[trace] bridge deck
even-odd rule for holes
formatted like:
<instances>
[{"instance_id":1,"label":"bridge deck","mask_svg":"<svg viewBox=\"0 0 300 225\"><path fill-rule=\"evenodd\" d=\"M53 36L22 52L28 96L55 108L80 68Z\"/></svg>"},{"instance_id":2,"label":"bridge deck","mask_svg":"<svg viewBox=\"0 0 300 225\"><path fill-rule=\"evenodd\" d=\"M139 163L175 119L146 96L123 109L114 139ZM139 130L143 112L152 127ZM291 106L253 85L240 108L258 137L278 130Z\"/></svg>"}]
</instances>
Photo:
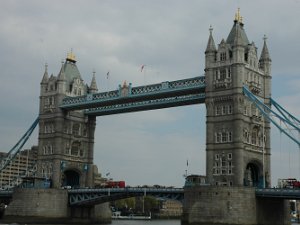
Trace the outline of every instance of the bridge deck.
<instances>
[{"instance_id":1,"label":"bridge deck","mask_svg":"<svg viewBox=\"0 0 300 225\"><path fill-rule=\"evenodd\" d=\"M94 115L98 116L105 115L139 111L156 109L202 103L204 103L205 99L205 77L203 76L187 79L174 81L136 87L131 87L131 85L123 87L119 86L118 90L111 91L107 92L97 93L74 97L66 97L60 106L61 109L68 110L76 110L85 109L85 113L88 115Z\"/></svg>"},{"instance_id":2,"label":"bridge deck","mask_svg":"<svg viewBox=\"0 0 300 225\"><path fill-rule=\"evenodd\" d=\"M181 188L104 188L102 189L76 189L68 191L69 195L69 202L71 206L80 205L93 205L125 198L139 196L144 196L148 195L163 199L169 199L181 201L183 200L183 194L184 190Z\"/></svg>"}]
</instances>

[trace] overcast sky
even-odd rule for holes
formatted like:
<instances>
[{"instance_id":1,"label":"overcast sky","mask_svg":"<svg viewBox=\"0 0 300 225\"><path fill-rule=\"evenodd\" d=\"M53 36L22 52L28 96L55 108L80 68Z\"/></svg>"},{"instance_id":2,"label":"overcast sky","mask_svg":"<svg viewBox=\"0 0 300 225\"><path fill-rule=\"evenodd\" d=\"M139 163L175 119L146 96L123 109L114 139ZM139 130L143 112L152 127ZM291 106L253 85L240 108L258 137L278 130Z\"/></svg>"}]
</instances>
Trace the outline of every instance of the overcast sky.
<instances>
[{"instance_id":1,"label":"overcast sky","mask_svg":"<svg viewBox=\"0 0 300 225\"><path fill-rule=\"evenodd\" d=\"M0 69L1 73L0 92L0 147L2 151L8 151L24 133L38 115L40 83L44 72L45 63L49 64L48 71L56 76L67 53L72 49L77 59L77 65L84 81L90 84L94 69L99 91L105 91L114 89L125 80L134 86L193 77L204 74L204 54L209 34L209 26L212 25L214 39L217 45L222 39L226 39L232 26L235 12L240 7L248 39L256 44L260 55L264 35L268 36L267 43L272 59L273 97L295 115L299 117L300 109L300 27L299 22L300 0L254 0L250 1L234 0L125 0L105 0L97 1L75 0L69 1L53 0L49 1L31 0L8 1L0 0ZM184 183L183 174L187 171L194 174L205 174L205 105L197 105L168 109L108 116L97 118L94 161L103 175L110 172L110 177L116 180L124 180L130 185L157 184L181 187ZM275 186L278 177L300 177L299 148L286 139L273 129L272 134L272 181ZM37 131L25 147L37 144ZM142 64L146 65L143 73L139 72ZM109 70L110 78L106 80L106 74ZM186 163L188 159L189 163L188 169Z\"/></svg>"}]
</instances>

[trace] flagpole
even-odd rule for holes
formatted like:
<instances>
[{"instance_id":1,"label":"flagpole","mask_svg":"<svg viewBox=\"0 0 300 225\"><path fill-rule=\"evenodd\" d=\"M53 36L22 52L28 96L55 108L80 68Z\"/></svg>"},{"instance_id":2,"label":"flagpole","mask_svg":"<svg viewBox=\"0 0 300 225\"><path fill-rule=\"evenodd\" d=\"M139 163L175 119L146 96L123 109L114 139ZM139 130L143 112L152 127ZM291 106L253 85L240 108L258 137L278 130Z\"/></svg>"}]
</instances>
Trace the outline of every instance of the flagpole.
<instances>
[{"instance_id":1,"label":"flagpole","mask_svg":"<svg viewBox=\"0 0 300 225\"><path fill-rule=\"evenodd\" d=\"M107 91L109 91L109 72L110 74L109 70L106 75L107 81Z\"/></svg>"}]
</instances>

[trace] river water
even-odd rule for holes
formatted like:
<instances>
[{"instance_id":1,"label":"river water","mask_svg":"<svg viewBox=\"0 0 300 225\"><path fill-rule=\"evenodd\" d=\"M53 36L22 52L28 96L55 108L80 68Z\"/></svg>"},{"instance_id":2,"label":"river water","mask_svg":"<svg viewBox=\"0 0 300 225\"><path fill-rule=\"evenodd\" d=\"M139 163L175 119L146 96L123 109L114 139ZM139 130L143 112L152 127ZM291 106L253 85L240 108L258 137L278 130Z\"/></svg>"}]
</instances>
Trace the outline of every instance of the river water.
<instances>
[{"instance_id":1,"label":"river water","mask_svg":"<svg viewBox=\"0 0 300 225\"><path fill-rule=\"evenodd\" d=\"M149 221L133 220L113 220L111 225L181 225L181 221L179 220L153 220ZM290 224L293 225L298 225L300 224L294 223Z\"/></svg>"},{"instance_id":2,"label":"river water","mask_svg":"<svg viewBox=\"0 0 300 225\"><path fill-rule=\"evenodd\" d=\"M151 221L143 220L113 220L111 224L112 225L179 225L181 224L180 220L149 220Z\"/></svg>"}]
</instances>

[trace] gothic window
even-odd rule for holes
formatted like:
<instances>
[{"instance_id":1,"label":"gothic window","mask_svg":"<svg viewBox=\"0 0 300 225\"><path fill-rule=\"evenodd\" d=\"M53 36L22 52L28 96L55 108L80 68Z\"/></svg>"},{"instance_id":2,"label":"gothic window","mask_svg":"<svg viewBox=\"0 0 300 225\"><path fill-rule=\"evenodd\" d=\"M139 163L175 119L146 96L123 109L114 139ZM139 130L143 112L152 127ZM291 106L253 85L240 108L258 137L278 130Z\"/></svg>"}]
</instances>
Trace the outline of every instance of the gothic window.
<instances>
[{"instance_id":1,"label":"gothic window","mask_svg":"<svg viewBox=\"0 0 300 225\"><path fill-rule=\"evenodd\" d=\"M70 153L70 148L69 143L66 143L65 148L65 154L69 155Z\"/></svg>"},{"instance_id":2,"label":"gothic window","mask_svg":"<svg viewBox=\"0 0 300 225\"><path fill-rule=\"evenodd\" d=\"M227 111L226 113L227 110L227 106L225 105L226 106L222 106L222 115L226 115Z\"/></svg>"},{"instance_id":3,"label":"gothic window","mask_svg":"<svg viewBox=\"0 0 300 225\"><path fill-rule=\"evenodd\" d=\"M222 143L227 142L227 133L226 132L222 132L221 135L221 137Z\"/></svg>"},{"instance_id":4,"label":"gothic window","mask_svg":"<svg viewBox=\"0 0 300 225\"><path fill-rule=\"evenodd\" d=\"M228 71L227 76L229 78L231 78L231 68L228 68L227 73Z\"/></svg>"},{"instance_id":5,"label":"gothic window","mask_svg":"<svg viewBox=\"0 0 300 225\"><path fill-rule=\"evenodd\" d=\"M220 143L221 141L221 133L219 132L215 134L216 138L216 143Z\"/></svg>"},{"instance_id":6,"label":"gothic window","mask_svg":"<svg viewBox=\"0 0 300 225\"><path fill-rule=\"evenodd\" d=\"M219 160L219 154L215 154L215 160Z\"/></svg>"},{"instance_id":7,"label":"gothic window","mask_svg":"<svg viewBox=\"0 0 300 225\"><path fill-rule=\"evenodd\" d=\"M72 133L74 135L78 135L76 136L80 135L80 124L76 123L77 124L73 124Z\"/></svg>"},{"instance_id":8,"label":"gothic window","mask_svg":"<svg viewBox=\"0 0 300 225\"><path fill-rule=\"evenodd\" d=\"M226 163L225 159L222 159L222 160L221 164L222 162L222 167L226 167Z\"/></svg>"},{"instance_id":9,"label":"gothic window","mask_svg":"<svg viewBox=\"0 0 300 225\"><path fill-rule=\"evenodd\" d=\"M248 115L248 107L246 106L244 106L244 115L248 116L246 115Z\"/></svg>"},{"instance_id":10,"label":"gothic window","mask_svg":"<svg viewBox=\"0 0 300 225\"><path fill-rule=\"evenodd\" d=\"M228 132L227 135L228 133L228 142L232 142L232 132Z\"/></svg>"},{"instance_id":11,"label":"gothic window","mask_svg":"<svg viewBox=\"0 0 300 225\"><path fill-rule=\"evenodd\" d=\"M226 76L226 69L221 69L220 72L220 80L225 80Z\"/></svg>"},{"instance_id":12,"label":"gothic window","mask_svg":"<svg viewBox=\"0 0 300 225\"><path fill-rule=\"evenodd\" d=\"M228 160L231 160L232 158L232 153L228 153L227 157L228 155Z\"/></svg>"},{"instance_id":13,"label":"gothic window","mask_svg":"<svg viewBox=\"0 0 300 225\"><path fill-rule=\"evenodd\" d=\"M248 53L245 53L244 58L245 61L248 61Z\"/></svg>"},{"instance_id":14,"label":"gothic window","mask_svg":"<svg viewBox=\"0 0 300 225\"><path fill-rule=\"evenodd\" d=\"M255 129L253 129L251 137L251 144L256 145L257 143L257 130Z\"/></svg>"},{"instance_id":15,"label":"gothic window","mask_svg":"<svg viewBox=\"0 0 300 225\"><path fill-rule=\"evenodd\" d=\"M228 105L228 111L227 109L228 114L232 114L232 105Z\"/></svg>"},{"instance_id":16,"label":"gothic window","mask_svg":"<svg viewBox=\"0 0 300 225\"><path fill-rule=\"evenodd\" d=\"M221 52L220 55L220 61L225 61L226 59L226 52Z\"/></svg>"},{"instance_id":17,"label":"gothic window","mask_svg":"<svg viewBox=\"0 0 300 225\"><path fill-rule=\"evenodd\" d=\"M52 96L53 97L49 97L49 105L54 105L55 103L55 98Z\"/></svg>"},{"instance_id":18,"label":"gothic window","mask_svg":"<svg viewBox=\"0 0 300 225\"><path fill-rule=\"evenodd\" d=\"M221 114L221 105L220 107L219 105L215 107L216 113L214 114L219 115Z\"/></svg>"},{"instance_id":19,"label":"gothic window","mask_svg":"<svg viewBox=\"0 0 300 225\"><path fill-rule=\"evenodd\" d=\"M80 142L73 142L71 149L71 155L76 156L78 156L79 152L80 148L79 150L80 146Z\"/></svg>"}]
</instances>

